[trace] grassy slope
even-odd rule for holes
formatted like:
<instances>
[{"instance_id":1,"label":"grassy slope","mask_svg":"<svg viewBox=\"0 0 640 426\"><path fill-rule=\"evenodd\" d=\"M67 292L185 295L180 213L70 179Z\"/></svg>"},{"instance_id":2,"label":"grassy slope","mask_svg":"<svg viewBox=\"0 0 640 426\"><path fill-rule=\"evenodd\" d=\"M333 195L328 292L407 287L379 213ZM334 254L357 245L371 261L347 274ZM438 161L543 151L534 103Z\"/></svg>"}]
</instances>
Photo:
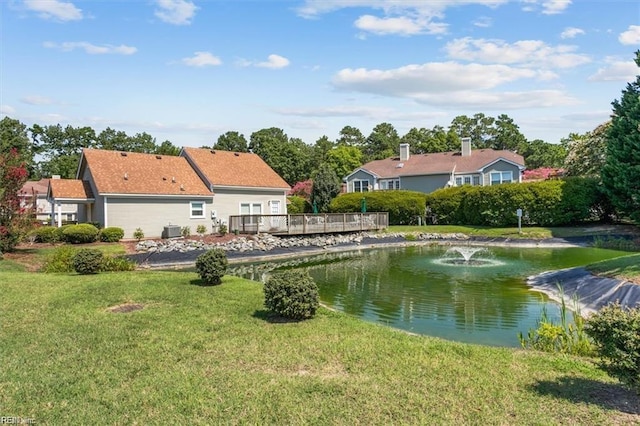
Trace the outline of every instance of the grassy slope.
<instances>
[{"instance_id":1,"label":"grassy slope","mask_svg":"<svg viewBox=\"0 0 640 426\"><path fill-rule=\"evenodd\" d=\"M2 360L1 415L30 417L42 424L112 423L277 424L460 424L616 424L640 422L638 399L599 371L589 360L523 351L453 343L426 337L413 336L322 309L314 320L298 323L272 323L263 308L261 284L227 276L220 287L199 287L196 274L181 272L144 272L103 274L92 276L16 273L5 268L0 274L0 292L3 296L0 356ZM144 303L145 310L123 314L108 313L105 308L127 302ZM616 409L626 403L631 414Z\"/></svg>"},{"instance_id":2,"label":"grassy slope","mask_svg":"<svg viewBox=\"0 0 640 426\"><path fill-rule=\"evenodd\" d=\"M609 260L603 261L587 266L587 269L594 274L628 280L640 283L640 253Z\"/></svg>"}]
</instances>

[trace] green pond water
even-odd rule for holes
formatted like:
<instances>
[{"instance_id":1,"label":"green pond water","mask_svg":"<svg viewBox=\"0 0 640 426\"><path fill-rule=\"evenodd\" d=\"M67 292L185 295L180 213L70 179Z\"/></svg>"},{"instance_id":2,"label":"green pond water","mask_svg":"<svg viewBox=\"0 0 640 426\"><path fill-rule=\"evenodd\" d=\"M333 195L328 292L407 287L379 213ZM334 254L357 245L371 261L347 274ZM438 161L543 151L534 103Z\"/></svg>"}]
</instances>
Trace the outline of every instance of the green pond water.
<instances>
[{"instance_id":1,"label":"green pond water","mask_svg":"<svg viewBox=\"0 0 640 426\"><path fill-rule=\"evenodd\" d=\"M289 261L243 265L230 269L230 273L257 280L263 280L270 270L285 268L306 268L318 284L321 301L332 308L363 319L416 333L458 341L496 346L519 346L518 331L526 334L530 328L534 328L544 308L553 319L559 318L559 305L540 293L531 290L526 284L526 277L544 271L579 266L627 254L619 251L590 248L487 248L472 255L469 263L465 262L461 254L444 246L416 246L412 247L365 250L323 255Z\"/></svg>"}]
</instances>

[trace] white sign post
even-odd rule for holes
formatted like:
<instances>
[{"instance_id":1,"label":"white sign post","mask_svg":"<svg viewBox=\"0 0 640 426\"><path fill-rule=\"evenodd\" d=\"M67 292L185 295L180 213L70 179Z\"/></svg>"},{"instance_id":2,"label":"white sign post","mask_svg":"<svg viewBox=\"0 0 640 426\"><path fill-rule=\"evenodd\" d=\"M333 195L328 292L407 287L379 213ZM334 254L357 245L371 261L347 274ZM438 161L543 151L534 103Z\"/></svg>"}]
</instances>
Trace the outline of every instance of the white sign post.
<instances>
[{"instance_id":1,"label":"white sign post","mask_svg":"<svg viewBox=\"0 0 640 426\"><path fill-rule=\"evenodd\" d=\"M520 235L521 233L521 225L522 213L522 209L517 209L516 213L518 218L518 231Z\"/></svg>"}]
</instances>

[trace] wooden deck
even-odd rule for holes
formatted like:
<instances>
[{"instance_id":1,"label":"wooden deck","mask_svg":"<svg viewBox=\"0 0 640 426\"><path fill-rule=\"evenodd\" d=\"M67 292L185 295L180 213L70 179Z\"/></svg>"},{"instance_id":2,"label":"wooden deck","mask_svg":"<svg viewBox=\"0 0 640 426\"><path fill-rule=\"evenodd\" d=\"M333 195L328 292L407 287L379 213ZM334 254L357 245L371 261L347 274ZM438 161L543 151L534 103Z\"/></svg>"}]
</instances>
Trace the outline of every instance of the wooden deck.
<instances>
[{"instance_id":1,"label":"wooden deck","mask_svg":"<svg viewBox=\"0 0 640 426\"><path fill-rule=\"evenodd\" d=\"M347 232L377 230L388 228L388 212L372 212L370 213L347 213L313 214L269 215L252 215L230 216L229 232L236 232L244 234L267 233L275 235L300 235Z\"/></svg>"}]
</instances>

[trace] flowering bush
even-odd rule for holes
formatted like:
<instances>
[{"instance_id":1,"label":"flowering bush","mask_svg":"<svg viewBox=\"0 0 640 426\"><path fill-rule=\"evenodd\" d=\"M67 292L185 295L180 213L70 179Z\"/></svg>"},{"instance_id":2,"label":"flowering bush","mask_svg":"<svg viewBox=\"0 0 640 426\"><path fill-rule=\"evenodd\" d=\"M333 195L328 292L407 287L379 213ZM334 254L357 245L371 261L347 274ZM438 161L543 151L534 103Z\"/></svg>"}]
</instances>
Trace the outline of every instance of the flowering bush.
<instances>
[{"instance_id":1,"label":"flowering bush","mask_svg":"<svg viewBox=\"0 0 640 426\"><path fill-rule=\"evenodd\" d=\"M547 167L544 167L531 170L525 170L523 173L523 180L527 181L528 180L545 180L554 177L560 176L563 174L563 170L561 169Z\"/></svg>"},{"instance_id":2,"label":"flowering bush","mask_svg":"<svg viewBox=\"0 0 640 426\"><path fill-rule=\"evenodd\" d=\"M12 251L22 237L28 230L31 224L30 215L30 208L21 207L20 191L28 176L24 163L20 159L17 149L12 149L5 153L0 153L0 252Z\"/></svg>"},{"instance_id":3,"label":"flowering bush","mask_svg":"<svg viewBox=\"0 0 640 426\"><path fill-rule=\"evenodd\" d=\"M288 195L293 196L298 196L303 198L309 202L313 186L313 182L310 178L309 180L299 182L294 185L290 191Z\"/></svg>"}]
</instances>

